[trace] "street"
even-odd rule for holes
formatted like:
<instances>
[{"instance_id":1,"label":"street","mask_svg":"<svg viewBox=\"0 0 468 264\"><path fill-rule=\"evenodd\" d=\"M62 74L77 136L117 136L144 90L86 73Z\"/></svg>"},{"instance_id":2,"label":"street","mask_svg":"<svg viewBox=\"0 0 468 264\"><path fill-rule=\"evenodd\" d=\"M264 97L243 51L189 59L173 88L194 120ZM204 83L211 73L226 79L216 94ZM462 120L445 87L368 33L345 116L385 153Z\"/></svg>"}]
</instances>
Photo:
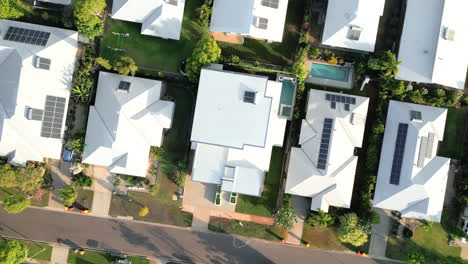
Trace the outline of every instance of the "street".
<instances>
[{"instance_id":1,"label":"street","mask_svg":"<svg viewBox=\"0 0 468 264\"><path fill-rule=\"evenodd\" d=\"M341 264L345 263L356 264L385 264L390 262L352 255L296 246L292 246L255 239L239 239L228 235L205 232L196 232L185 229L145 224L122 220L103 218L84 215L79 215L34 208L30 208L19 214L15 215L6 213L4 210L0 210L0 236L64 244L71 247L90 248L125 253L129 254L182 260L187 262L202 263L306 263Z\"/></svg>"}]
</instances>

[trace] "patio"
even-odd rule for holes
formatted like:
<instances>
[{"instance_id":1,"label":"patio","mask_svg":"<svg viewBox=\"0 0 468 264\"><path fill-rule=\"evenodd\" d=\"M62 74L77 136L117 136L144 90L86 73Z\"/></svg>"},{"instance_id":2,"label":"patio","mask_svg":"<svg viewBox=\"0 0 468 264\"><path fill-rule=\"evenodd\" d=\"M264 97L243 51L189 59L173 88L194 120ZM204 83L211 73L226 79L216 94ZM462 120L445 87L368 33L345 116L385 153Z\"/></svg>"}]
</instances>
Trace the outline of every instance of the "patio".
<instances>
[{"instance_id":1,"label":"patio","mask_svg":"<svg viewBox=\"0 0 468 264\"><path fill-rule=\"evenodd\" d=\"M244 42L244 37L240 34L229 33L219 32L210 32L210 35L217 41L219 41L234 44L243 44Z\"/></svg>"}]
</instances>

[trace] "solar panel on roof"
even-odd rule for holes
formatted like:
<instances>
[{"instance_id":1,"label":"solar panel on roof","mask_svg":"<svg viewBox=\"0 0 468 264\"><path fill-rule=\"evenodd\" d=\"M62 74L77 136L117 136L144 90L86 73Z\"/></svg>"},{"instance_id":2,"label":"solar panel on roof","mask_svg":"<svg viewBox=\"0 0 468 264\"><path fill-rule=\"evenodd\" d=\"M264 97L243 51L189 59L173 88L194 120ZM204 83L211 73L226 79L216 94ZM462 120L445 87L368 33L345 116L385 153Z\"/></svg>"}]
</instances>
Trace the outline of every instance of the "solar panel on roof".
<instances>
[{"instance_id":1,"label":"solar panel on roof","mask_svg":"<svg viewBox=\"0 0 468 264\"><path fill-rule=\"evenodd\" d=\"M390 178L390 184L393 184L398 185L400 181L401 171L403 158L404 156L404 152L406 141L408 128L408 124L404 123L399 123L396 142L395 145L395 149L394 153L392 166Z\"/></svg>"},{"instance_id":2,"label":"solar panel on roof","mask_svg":"<svg viewBox=\"0 0 468 264\"><path fill-rule=\"evenodd\" d=\"M327 93L326 96L326 100L329 101L331 100L331 95Z\"/></svg>"},{"instance_id":3,"label":"solar panel on roof","mask_svg":"<svg viewBox=\"0 0 468 264\"><path fill-rule=\"evenodd\" d=\"M257 23L257 27L261 29L267 29L268 25L268 20L267 18L259 17Z\"/></svg>"},{"instance_id":4,"label":"solar panel on roof","mask_svg":"<svg viewBox=\"0 0 468 264\"><path fill-rule=\"evenodd\" d=\"M327 101L331 101L331 107L332 109L336 109L336 103L343 103L346 105L344 106L346 111L350 111L350 105L355 105L356 103L356 98L353 97L340 95L330 94L327 93L325 98Z\"/></svg>"},{"instance_id":5,"label":"solar panel on roof","mask_svg":"<svg viewBox=\"0 0 468 264\"><path fill-rule=\"evenodd\" d=\"M331 107L332 109L336 109L336 102L334 101L331 102Z\"/></svg>"},{"instance_id":6,"label":"solar panel on roof","mask_svg":"<svg viewBox=\"0 0 468 264\"><path fill-rule=\"evenodd\" d=\"M65 111L65 105L66 99L62 97L49 96L46 96L46 101L44 109L44 116L41 129L41 136L48 138L61 138L61 132Z\"/></svg>"},{"instance_id":7,"label":"solar panel on roof","mask_svg":"<svg viewBox=\"0 0 468 264\"><path fill-rule=\"evenodd\" d=\"M329 148L331 133L333 125L333 119L327 118L325 118L324 121L324 126L323 126L321 142L319 152L317 166L318 169L325 169L327 164L328 158Z\"/></svg>"},{"instance_id":8,"label":"solar panel on roof","mask_svg":"<svg viewBox=\"0 0 468 264\"><path fill-rule=\"evenodd\" d=\"M350 111L350 105L346 103L344 106L345 111Z\"/></svg>"},{"instance_id":9,"label":"solar panel on roof","mask_svg":"<svg viewBox=\"0 0 468 264\"><path fill-rule=\"evenodd\" d=\"M10 26L7 31L7 32L4 37L4 40L7 40L17 42L42 46L46 45L51 33L36 30L24 29L26 28L21 28Z\"/></svg>"},{"instance_id":10,"label":"solar panel on roof","mask_svg":"<svg viewBox=\"0 0 468 264\"><path fill-rule=\"evenodd\" d=\"M264 6L274 8L278 8L279 4L279 0L262 0L261 4Z\"/></svg>"},{"instance_id":11,"label":"solar panel on roof","mask_svg":"<svg viewBox=\"0 0 468 264\"><path fill-rule=\"evenodd\" d=\"M426 158L431 158L432 156L432 151L435 138L435 134L433 133L429 133L428 136L428 142L425 155Z\"/></svg>"}]
</instances>

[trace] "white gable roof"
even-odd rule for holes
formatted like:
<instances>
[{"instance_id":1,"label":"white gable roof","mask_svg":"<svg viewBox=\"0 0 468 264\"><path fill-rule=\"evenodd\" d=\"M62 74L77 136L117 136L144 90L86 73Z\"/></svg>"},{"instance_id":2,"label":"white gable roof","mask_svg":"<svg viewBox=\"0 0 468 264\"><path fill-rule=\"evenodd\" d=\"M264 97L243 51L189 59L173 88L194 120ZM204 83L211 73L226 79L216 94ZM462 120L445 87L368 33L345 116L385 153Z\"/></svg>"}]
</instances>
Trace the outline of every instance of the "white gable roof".
<instances>
[{"instance_id":1,"label":"white gable roof","mask_svg":"<svg viewBox=\"0 0 468 264\"><path fill-rule=\"evenodd\" d=\"M396 79L426 83L434 83L464 90L468 63L468 36L466 33L466 27L468 20L465 10L468 10L468 2L456 0L409 0L407 4L405 19L398 57L398 60L402 61ZM450 31L454 31L453 40L448 40L443 36Z\"/></svg>"},{"instance_id":2,"label":"white gable roof","mask_svg":"<svg viewBox=\"0 0 468 264\"><path fill-rule=\"evenodd\" d=\"M210 31L219 32L235 33L247 35L256 38L274 41L281 42L283 34L286 15L287 12L288 0L278 0L278 8L269 7L262 5L262 0L214 0L210 27ZM262 29L256 26L259 17L268 19L267 25L267 29Z\"/></svg>"},{"instance_id":3,"label":"white gable roof","mask_svg":"<svg viewBox=\"0 0 468 264\"><path fill-rule=\"evenodd\" d=\"M142 23L141 33L145 35L157 36L162 38L179 40L180 38L183 17L185 2L185 0L118 0L114 0L112 10L112 18L122 20L139 23Z\"/></svg>"},{"instance_id":4,"label":"white gable roof","mask_svg":"<svg viewBox=\"0 0 468 264\"><path fill-rule=\"evenodd\" d=\"M308 197L312 197L311 209L316 211L320 209L327 212L329 206L333 206L349 208L351 199L358 156L354 156L355 147L361 148L362 144L368 108L369 99L365 97L355 96L316 90L310 90L308 96L307 112L306 119L302 120L302 124L299 142L300 148L292 147L285 192L290 194ZM333 120L326 169L321 169L317 166L322 140L325 118ZM345 103L336 102L336 109L332 108L331 101L326 100L327 96L344 96L355 99L355 104L349 104L349 111L345 110Z\"/></svg>"},{"instance_id":5,"label":"white gable roof","mask_svg":"<svg viewBox=\"0 0 468 264\"><path fill-rule=\"evenodd\" d=\"M322 44L331 46L351 49L369 52L373 52L376 40L380 17L383 15L385 0L329 0L328 5L325 24L322 37ZM353 40L349 38L349 34L352 27L355 27L360 33L359 39Z\"/></svg>"},{"instance_id":6,"label":"white gable roof","mask_svg":"<svg viewBox=\"0 0 468 264\"><path fill-rule=\"evenodd\" d=\"M28 109L33 108L45 110L46 95L64 98L64 114L60 131L56 131L63 137L67 110L78 45L78 33L74 31L20 22L5 20L0 20L0 156L8 155L11 163L18 165L25 165L27 161L36 161L43 162L43 158L50 158L59 159L62 148L62 138L46 138L41 136L42 121L30 120L26 118ZM12 41L4 39L9 27L41 31L50 33L47 43L43 46ZM36 68L35 64L39 56L51 60L50 70Z\"/></svg>"},{"instance_id":7,"label":"white gable roof","mask_svg":"<svg viewBox=\"0 0 468 264\"><path fill-rule=\"evenodd\" d=\"M447 109L394 101L390 101L387 118L374 199L374 207L400 211L403 217L422 219L426 219L431 221L440 222L450 161L450 159L436 156L438 142L443 140ZM390 184L390 179L393 163L395 147L398 129L400 123L408 124L407 136L403 156L399 184ZM410 111L420 111L422 118L421 122L411 121ZM425 144L431 133L434 137L433 144ZM420 160L422 154L425 158Z\"/></svg>"},{"instance_id":8,"label":"white gable roof","mask_svg":"<svg viewBox=\"0 0 468 264\"><path fill-rule=\"evenodd\" d=\"M158 81L104 72L100 72L95 105L90 107L83 159L83 163L108 166L111 172L142 177L146 177L150 147L162 145L163 130L171 127L174 106L173 102L161 100L162 82ZM117 90L121 81L130 82L130 87L128 93Z\"/></svg>"},{"instance_id":9,"label":"white gable roof","mask_svg":"<svg viewBox=\"0 0 468 264\"><path fill-rule=\"evenodd\" d=\"M208 69L202 69L198 92L191 139L195 146L195 155L192 172L192 180L214 184L222 184L223 178L231 177L231 183L227 183L233 192L257 196L261 194L265 172L269 170L272 146L282 146L287 119L278 117L282 86L282 82L269 81L266 77ZM257 92L256 97L256 104L243 102L243 93L246 89ZM234 168L234 173L228 173L227 167Z\"/></svg>"}]
</instances>

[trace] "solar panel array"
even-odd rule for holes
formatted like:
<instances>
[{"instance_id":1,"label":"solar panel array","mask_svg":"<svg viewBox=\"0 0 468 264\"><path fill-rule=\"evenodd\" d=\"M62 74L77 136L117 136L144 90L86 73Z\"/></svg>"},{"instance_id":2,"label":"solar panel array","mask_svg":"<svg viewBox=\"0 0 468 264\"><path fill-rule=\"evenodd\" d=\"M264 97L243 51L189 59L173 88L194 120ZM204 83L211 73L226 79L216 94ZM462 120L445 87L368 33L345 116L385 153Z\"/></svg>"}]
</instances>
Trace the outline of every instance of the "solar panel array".
<instances>
[{"instance_id":1,"label":"solar panel array","mask_svg":"<svg viewBox=\"0 0 468 264\"><path fill-rule=\"evenodd\" d=\"M61 138L61 130L64 117L65 109L65 105L66 99L62 97L48 96L46 97L46 101L44 110L44 114L41 131L41 136L48 138Z\"/></svg>"},{"instance_id":2,"label":"solar panel array","mask_svg":"<svg viewBox=\"0 0 468 264\"><path fill-rule=\"evenodd\" d=\"M398 128L397 137L395 145L395 149L394 153L392 166L390 178L390 184L393 184L398 185L400 181L401 171L404 154L404 150L405 148L408 128L408 124L404 123L400 123Z\"/></svg>"},{"instance_id":3,"label":"solar panel array","mask_svg":"<svg viewBox=\"0 0 468 264\"><path fill-rule=\"evenodd\" d=\"M279 5L279 0L262 0L261 4L264 6L268 7L275 8L277 9Z\"/></svg>"},{"instance_id":4,"label":"solar panel array","mask_svg":"<svg viewBox=\"0 0 468 264\"><path fill-rule=\"evenodd\" d=\"M336 109L336 103L344 103L344 107L346 111L349 111L350 109L350 105L355 105L356 103L356 98L353 97L340 95L326 93L326 100L331 102L331 107L332 109Z\"/></svg>"},{"instance_id":5,"label":"solar panel array","mask_svg":"<svg viewBox=\"0 0 468 264\"><path fill-rule=\"evenodd\" d=\"M7 32L4 37L4 40L6 40L18 42L35 45L44 46L46 45L51 33L47 32L22 28L14 27L10 26L7 31Z\"/></svg>"},{"instance_id":6,"label":"solar panel array","mask_svg":"<svg viewBox=\"0 0 468 264\"><path fill-rule=\"evenodd\" d=\"M331 135L333 124L333 119L327 118L324 119L324 124L322 132L321 142L319 152L317 167L319 169L325 169L327 164L328 158L329 148Z\"/></svg>"}]
</instances>

